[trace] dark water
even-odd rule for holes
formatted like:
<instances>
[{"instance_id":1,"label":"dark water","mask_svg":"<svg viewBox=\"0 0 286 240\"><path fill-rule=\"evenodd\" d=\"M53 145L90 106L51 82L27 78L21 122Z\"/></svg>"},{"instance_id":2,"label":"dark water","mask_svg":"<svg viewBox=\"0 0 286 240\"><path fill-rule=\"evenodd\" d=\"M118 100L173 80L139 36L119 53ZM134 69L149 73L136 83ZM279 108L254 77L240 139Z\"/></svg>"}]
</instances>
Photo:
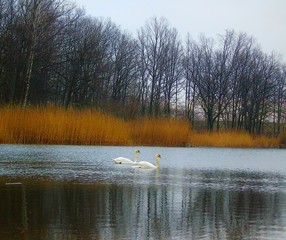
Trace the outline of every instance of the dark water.
<instances>
[{"instance_id":1,"label":"dark water","mask_svg":"<svg viewBox=\"0 0 286 240\"><path fill-rule=\"evenodd\" d=\"M286 150L195 148L168 148L140 147L141 152L140 159L155 162L154 155L159 152L162 157L160 171L135 169L129 166L113 164L110 158L120 156L133 157L134 147L109 147L0 145L0 239L166 239L286 239Z\"/></svg>"}]
</instances>

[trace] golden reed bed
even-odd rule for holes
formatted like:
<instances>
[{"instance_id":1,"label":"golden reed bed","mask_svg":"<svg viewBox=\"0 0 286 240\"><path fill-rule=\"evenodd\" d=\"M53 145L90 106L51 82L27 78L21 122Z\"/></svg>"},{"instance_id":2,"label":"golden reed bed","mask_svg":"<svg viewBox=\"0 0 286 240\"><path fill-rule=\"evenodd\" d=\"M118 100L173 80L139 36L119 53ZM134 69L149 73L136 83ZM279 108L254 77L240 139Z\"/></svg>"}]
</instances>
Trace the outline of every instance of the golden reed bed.
<instances>
[{"instance_id":1,"label":"golden reed bed","mask_svg":"<svg viewBox=\"0 0 286 240\"><path fill-rule=\"evenodd\" d=\"M114 116L96 110L88 109L81 110L71 109L65 109L53 106L45 107L31 107L24 109L17 107L6 106L0 108L0 143L43 144L63 144L86 145L126 145L167 146L202 146L225 147L243 147L247 148L256 147L279 147L279 138L268 138L263 136L255 137L243 132L230 132L198 133L191 131L188 122L183 120L160 118L145 118L134 120L123 120Z\"/></svg>"}]
</instances>

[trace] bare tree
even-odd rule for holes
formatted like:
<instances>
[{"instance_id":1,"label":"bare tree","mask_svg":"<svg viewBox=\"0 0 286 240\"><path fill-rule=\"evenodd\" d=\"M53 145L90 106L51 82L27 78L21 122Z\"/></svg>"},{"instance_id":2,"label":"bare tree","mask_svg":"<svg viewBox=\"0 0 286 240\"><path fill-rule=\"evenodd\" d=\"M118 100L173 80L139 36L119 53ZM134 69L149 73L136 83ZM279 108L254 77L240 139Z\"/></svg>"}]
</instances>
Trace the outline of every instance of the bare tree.
<instances>
[{"instance_id":1,"label":"bare tree","mask_svg":"<svg viewBox=\"0 0 286 240\"><path fill-rule=\"evenodd\" d=\"M58 24L60 18L68 11L69 7L73 10L73 5L65 4L64 0L60 1L52 0L30 0L20 1L9 0L1 2L1 8L5 13L1 19L1 43L1 67L6 70L2 72L0 82L3 82L6 89L5 100L13 103L20 102L24 108L30 95L31 97L31 86L34 95L44 100L43 95L48 93L46 85L49 78L48 69L51 65L53 56L57 52L55 43L55 39L60 35L61 29ZM36 93L39 89L43 90L42 94Z\"/></svg>"},{"instance_id":2,"label":"bare tree","mask_svg":"<svg viewBox=\"0 0 286 240\"><path fill-rule=\"evenodd\" d=\"M149 100L149 114L159 114L160 106L160 100L162 89L162 85L165 65L166 53L166 41L168 30L168 25L166 19L161 19L153 18L146 23L145 27L141 28L141 29L138 33L139 42L144 44L140 46L145 49L139 52L143 52L144 54L142 57L147 70L148 78L148 88L150 88L148 96Z\"/></svg>"},{"instance_id":3,"label":"bare tree","mask_svg":"<svg viewBox=\"0 0 286 240\"><path fill-rule=\"evenodd\" d=\"M182 63L183 50L182 49L181 42L179 41L177 31L174 29L172 29L169 34L168 44L166 53L167 55L165 66L165 70L163 82L164 107L164 113L168 116L170 116L172 107L175 108L175 114L177 115L179 96L178 96L182 89L183 84L182 83L182 78L183 74ZM172 103L174 103L173 107Z\"/></svg>"},{"instance_id":4,"label":"bare tree","mask_svg":"<svg viewBox=\"0 0 286 240\"><path fill-rule=\"evenodd\" d=\"M228 117L226 122L231 123L229 128L236 129L241 129L244 116L243 109L243 102L245 102L245 98L248 94L250 87L250 82L248 81L249 77L249 71L252 59L252 54L254 43L253 38L249 37L246 34L242 33L235 37L233 45L233 51L232 58L231 62L232 68L230 79L231 83L231 100L230 107L226 113Z\"/></svg>"},{"instance_id":5,"label":"bare tree","mask_svg":"<svg viewBox=\"0 0 286 240\"><path fill-rule=\"evenodd\" d=\"M248 37L244 34L237 35L232 31L226 31L226 34L220 37L220 43L217 47L213 39L207 39L202 35L198 44L188 39L184 63L186 83L186 108L191 119L194 119L194 114L195 104L198 103L204 111L206 118L207 129L212 131L216 122L216 129L219 129L221 124L225 122L225 127L228 127L230 121L232 127L242 128L250 132L255 132L259 133L263 132L263 126L271 108L270 104L276 84L276 77L279 70L278 61L274 56L270 57L262 53L258 47L253 47L254 40ZM197 101L194 100L197 95Z\"/></svg>"},{"instance_id":6,"label":"bare tree","mask_svg":"<svg viewBox=\"0 0 286 240\"><path fill-rule=\"evenodd\" d=\"M281 133L282 129L282 121L285 120L285 110L286 90L286 66L284 65L285 66L281 65L276 77L277 81L277 85L273 93L273 107L272 114L274 126L273 133L274 131L274 135L278 135ZM283 115L284 112L284 117Z\"/></svg>"},{"instance_id":7,"label":"bare tree","mask_svg":"<svg viewBox=\"0 0 286 240\"><path fill-rule=\"evenodd\" d=\"M19 41L17 33L14 29L18 29L19 24L18 15L18 7L15 1L0 1L0 99L2 103L14 103L16 96L16 89L17 69L18 63L21 58L19 46Z\"/></svg>"},{"instance_id":8,"label":"bare tree","mask_svg":"<svg viewBox=\"0 0 286 240\"><path fill-rule=\"evenodd\" d=\"M201 56L201 51L199 47L190 37L190 35L188 35L186 43L185 54L184 52L183 63L185 83L185 109L186 115L193 129L195 126L195 110L198 104L198 98L197 87L196 83L200 77L201 72L200 68L201 64L200 65L202 54Z\"/></svg>"},{"instance_id":9,"label":"bare tree","mask_svg":"<svg viewBox=\"0 0 286 240\"><path fill-rule=\"evenodd\" d=\"M148 112L152 115L157 115L161 113L162 99L165 99L165 105L166 113L169 114L170 112L171 99L175 96L176 97L179 91L179 83L181 72L180 66L181 58L181 48L176 29L171 29L166 19L164 18L159 19L155 18L151 18L138 32L139 56L139 65L141 69L139 69L142 83L142 90L148 95Z\"/></svg>"},{"instance_id":10,"label":"bare tree","mask_svg":"<svg viewBox=\"0 0 286 240\"><path fill-rule=\"evenodd\" d=\"M23 107L27 106L27 102L30 89L32 73L36 56L41 50L40 48L42 47L41 42L44 39L50 37L49 33L52 29L57 18L61 15L58 10L59 10L59 6L63 2L56 2L56 0L24 0L19 3L20 9L19 13L25 27L26 39L26 58L25 71L23 75L24 83L24 90L22 102Z\"/></svg>"},{"instance_id":11,"label":"bare tree","mask_svg":"<svg viewBox=\"0 0 286 240\"><path fill-rule=\"evenodd\" d=\"M127 100L131 96L135 94L131 92L135 89L132 86L135 81L137 75L136 68L136 58L133 56L136 56L136 48L135 41L129 36L125 34L118 34L119 38L116 42L113 51L114 59L113 63L112 89L112 96L111 96L114 101L118 101L124 104Z\"/></svg>"},{"instance_id":12,"label":"bare tree","mask_svg":"<svg viewBox=\"0 0 286 240\"><path fill-rule=\"evenodd\" d=\"M212 131L214 127L214 124L219 115L219 103L221 95L220 90L219 79L217 78L216 65L215 59L216 53L214 49L214 40L205 38L204 36L201 36L199 46L198 44L200 50L197 53L196 59L201 61L193 62L194 66L191 68L200 70L197 73L193 71L196 76L195 78L191 78L197 88L199 99L200 104L206 116L206 121L208 130Z\"/></svg>"}]
</instances>

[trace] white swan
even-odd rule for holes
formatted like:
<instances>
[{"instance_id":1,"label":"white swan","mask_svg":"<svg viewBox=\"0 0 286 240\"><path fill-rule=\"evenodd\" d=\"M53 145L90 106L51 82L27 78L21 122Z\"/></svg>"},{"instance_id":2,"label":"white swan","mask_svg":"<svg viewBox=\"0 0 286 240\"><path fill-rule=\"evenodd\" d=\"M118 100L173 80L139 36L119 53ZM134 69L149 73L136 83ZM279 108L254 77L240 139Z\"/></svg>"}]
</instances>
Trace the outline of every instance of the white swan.
<instances>
[{"instance_id":1,"label":"white swan","mask_svg":"<svg viewBox=\"0 0 286 240\"><path fill-rule=\"evenodd\" d=\"M160 161L161 155L159 154L157 154L155 155L156 159L156 166L149 162L145 161L141 161L136 163L136 166L133 166L137 168L152 169L159 169L160 167Z\"/></svg>"},{"instance_id":2,"label":"white swan","mask_svg":"<svg viewBox=\"0 0 286 240\"><path fill-rule=\"evenodd\" d=\"M123 157L119 157L112 159L114 162L114 163L119 164L136 164L138 161L138 154L140 153L140 149L139 151L138 149L134 151L134 161L131 160L127 158Z\"/></svg>"}]
</instances>

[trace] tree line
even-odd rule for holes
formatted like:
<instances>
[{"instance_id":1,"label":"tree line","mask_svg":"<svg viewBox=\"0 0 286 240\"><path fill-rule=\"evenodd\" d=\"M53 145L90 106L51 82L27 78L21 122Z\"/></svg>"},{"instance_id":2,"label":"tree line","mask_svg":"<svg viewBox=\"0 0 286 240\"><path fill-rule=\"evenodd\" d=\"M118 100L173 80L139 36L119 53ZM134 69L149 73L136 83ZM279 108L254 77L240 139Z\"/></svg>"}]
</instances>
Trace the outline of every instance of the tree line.
<instances>
[{"instance_id":1,"label":"tree line","mask_svg":"<svg viewBox=\"0 0 286 240\"><path fill-rule=\"evenodd\" d=\"M237 33L233 30L229 30L215 39L202 35L195 41L189 34L183 42L176 29L171 27L165 18L151 18L140 28L135 37L123 30L109 19L98 18L87 16L84 11L68 0L0 0L0 104L18 104L23 106L50 103L66 107L96 107L123 117L132 118L139 116L171 116L188 118L193 128L198 128L198 122L203 122L205 128L211 131L222 128L227 129L240 129L255 133L263 133L267 131L267 123L271 123L271 131L275 134L282 132L285 119L285 98L286 68L277 54L265 54L253 38L244 33Z\"/></svg>"}]
</instances>

